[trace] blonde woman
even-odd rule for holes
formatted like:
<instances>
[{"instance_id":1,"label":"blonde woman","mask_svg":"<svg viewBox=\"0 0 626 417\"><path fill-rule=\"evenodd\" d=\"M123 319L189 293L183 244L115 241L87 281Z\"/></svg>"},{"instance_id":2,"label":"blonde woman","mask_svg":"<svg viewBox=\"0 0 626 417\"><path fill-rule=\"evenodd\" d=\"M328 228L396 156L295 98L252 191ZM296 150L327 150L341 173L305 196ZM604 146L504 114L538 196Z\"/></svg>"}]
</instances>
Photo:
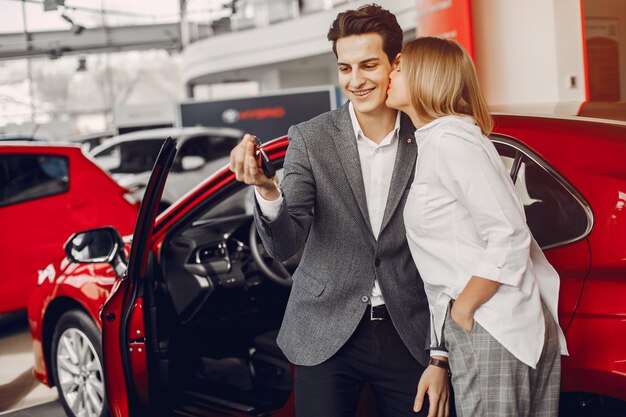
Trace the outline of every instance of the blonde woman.
<instances>
[{"instance_id":1,"label":"blonde woman","mask_svg":"<svg viewBox=\"0 0 626 417\"><path fill-rule=\"evenodd\" d=\"M436 38L419 38L405 46L392 74L387 105L408 114L416 128L418 154L415 175L404 210L404 220L411 253L425 284L431 315L431 345L447 347L458 416L532 417L557 415L560 383L560 354L567 354L564 335L557 322L559 276L547 261L526 225L523 207L512 182L488 136L493 126L470 56L457 42Z\"/></svg>"}]
</instances>

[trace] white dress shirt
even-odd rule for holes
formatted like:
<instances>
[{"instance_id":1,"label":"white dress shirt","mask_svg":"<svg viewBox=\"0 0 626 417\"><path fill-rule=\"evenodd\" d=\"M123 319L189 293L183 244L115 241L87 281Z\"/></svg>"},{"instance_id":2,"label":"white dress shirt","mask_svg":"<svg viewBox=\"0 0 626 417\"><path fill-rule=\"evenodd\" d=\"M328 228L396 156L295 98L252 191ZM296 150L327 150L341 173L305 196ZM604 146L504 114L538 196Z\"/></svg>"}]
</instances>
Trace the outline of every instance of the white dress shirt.
<instances>
[{"instance_id":1,"label":"white dress shirt","mask_svg":"<svg viewBox=\"0 0 626 417\"><path fill-rule=\"evenodd\" d=\"M356 140L362 173L370 222L374 236L378 238L388 197L398 146L398 137L400 126L400 113L398 112L393 130L378 144L365 136L361 128L351 103L349 103L349 112ZM263 216L273 221L278 215L283 199L282 195L278 200L269 201L264 199L255 188L256 197ZM370 299L371 305L376 306L384 304L384 300L377 280L375 280Z\"/></svg>"},{"instance_id":2,"label":"white dress shirt","mask_svg":"<svg viewBox=\"0 0 626 417\"><path fill-rule=\"evenodd\" d=\"M519 360L534 368L538 361L543 348L545 327L542 311L542 300L558 324L557 308L559 287L559 276L548 262L526 225L523 206L508 173L491 141L483 135L471 117L446 116L434 120L416 131L418 158L415 175L404 210L404 218L410 250L424 282L431 312L431 339L435 345L440 343L447 309L451 299L456 299L472 276L477 276L502 283L495 295L475 311L474 319ZM559 327L559 340L562 353L567 354L564 335Z\"/></svg>"}]
</instances>

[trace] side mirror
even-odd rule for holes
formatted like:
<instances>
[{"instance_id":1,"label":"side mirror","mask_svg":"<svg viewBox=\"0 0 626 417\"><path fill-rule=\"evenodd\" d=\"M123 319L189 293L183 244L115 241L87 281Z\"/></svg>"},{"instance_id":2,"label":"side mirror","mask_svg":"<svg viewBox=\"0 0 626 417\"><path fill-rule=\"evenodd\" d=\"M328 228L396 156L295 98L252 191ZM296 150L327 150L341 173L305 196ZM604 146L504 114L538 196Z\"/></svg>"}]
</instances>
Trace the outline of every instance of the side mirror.
<instances>
[{"instance_id":1,"label":"side mirror","mask_svg":"<svg viewBox=\"0 0 626 417\"><path fill-rule=\"evenodd\" d=\"M207 162L203 157L194 155L189 155L182 157L181 162L181 167L183 171L190 171L200 169Z\"/></svg>"},{"instance_id":2,"label":"side mirror","mask_svg":"<svg viewBox=\"0 0 626 417\"><path fill-rule=\"evenodd\" d=\"M73 263L110 263L113 267L117 275L121 277L127 267L123 240L117 231L111 227L105 227L76 233L70 237L65 246L66 257Z\"/></svg>"}]
</instances>

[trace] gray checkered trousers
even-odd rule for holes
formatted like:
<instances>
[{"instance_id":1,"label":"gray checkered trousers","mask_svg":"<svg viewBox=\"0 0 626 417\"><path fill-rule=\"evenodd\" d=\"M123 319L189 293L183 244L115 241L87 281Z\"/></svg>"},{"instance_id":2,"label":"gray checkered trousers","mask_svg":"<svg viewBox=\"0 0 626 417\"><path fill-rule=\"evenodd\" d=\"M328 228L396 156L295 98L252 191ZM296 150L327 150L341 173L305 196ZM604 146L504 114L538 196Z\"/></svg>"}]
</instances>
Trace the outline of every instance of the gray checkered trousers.
<instances>
[{"instance_id":1,"label":"gray checkered trousers","mask_svg":"<svg viewBox=\"0 0 626 417\"><path fill-rule=\"evenodd\" d=\"M560 382L561 362L556 325L550 313L544 306L543 312L546 324L545 342L540 359L535 370L518 360L476 322L470 333L451 320L449 308L444 327L444 340L449 353L449 361L455 398L457 417L556 417L558 413Z\"/></svg>"}]
</instances>

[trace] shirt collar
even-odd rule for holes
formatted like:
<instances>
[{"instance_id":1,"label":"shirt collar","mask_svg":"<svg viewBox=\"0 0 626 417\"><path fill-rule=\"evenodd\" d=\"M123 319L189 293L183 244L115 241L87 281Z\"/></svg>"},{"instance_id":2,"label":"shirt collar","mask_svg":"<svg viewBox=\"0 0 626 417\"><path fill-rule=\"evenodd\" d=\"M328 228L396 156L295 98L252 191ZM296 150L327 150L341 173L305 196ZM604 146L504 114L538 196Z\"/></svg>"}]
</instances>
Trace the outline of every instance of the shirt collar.
<instances>
[{"instance_id":1,"label":"shirt collar","mask_svg":"<svg viewBox=\"0 0 626 417\"><path fill-rule=\"evenodd\" d=\"M353 106L351 102L349 102L349 113L354 133L354 136L358 141L359 137L365 137L362 129L359 123L355 112ZM394 129L392 130L394 133L393 137L397 137L400 128L400 124L401 116L399 110L397 113Z\"/></svg>"},{"instance_id":2,"label":"shirt collar","mask_svg":"<svg viewBox=\"0 0 626 417\"><path fill-rule=\"evenodd\" d=\"M448 120L452 119L456 119L470 124L475 125L476 123L473 117L466 115L447 115L435 119L419 128L415 132L416 139L419 135L423 135L427 131L441 123Z\"/></svg>"}]
</instances>

